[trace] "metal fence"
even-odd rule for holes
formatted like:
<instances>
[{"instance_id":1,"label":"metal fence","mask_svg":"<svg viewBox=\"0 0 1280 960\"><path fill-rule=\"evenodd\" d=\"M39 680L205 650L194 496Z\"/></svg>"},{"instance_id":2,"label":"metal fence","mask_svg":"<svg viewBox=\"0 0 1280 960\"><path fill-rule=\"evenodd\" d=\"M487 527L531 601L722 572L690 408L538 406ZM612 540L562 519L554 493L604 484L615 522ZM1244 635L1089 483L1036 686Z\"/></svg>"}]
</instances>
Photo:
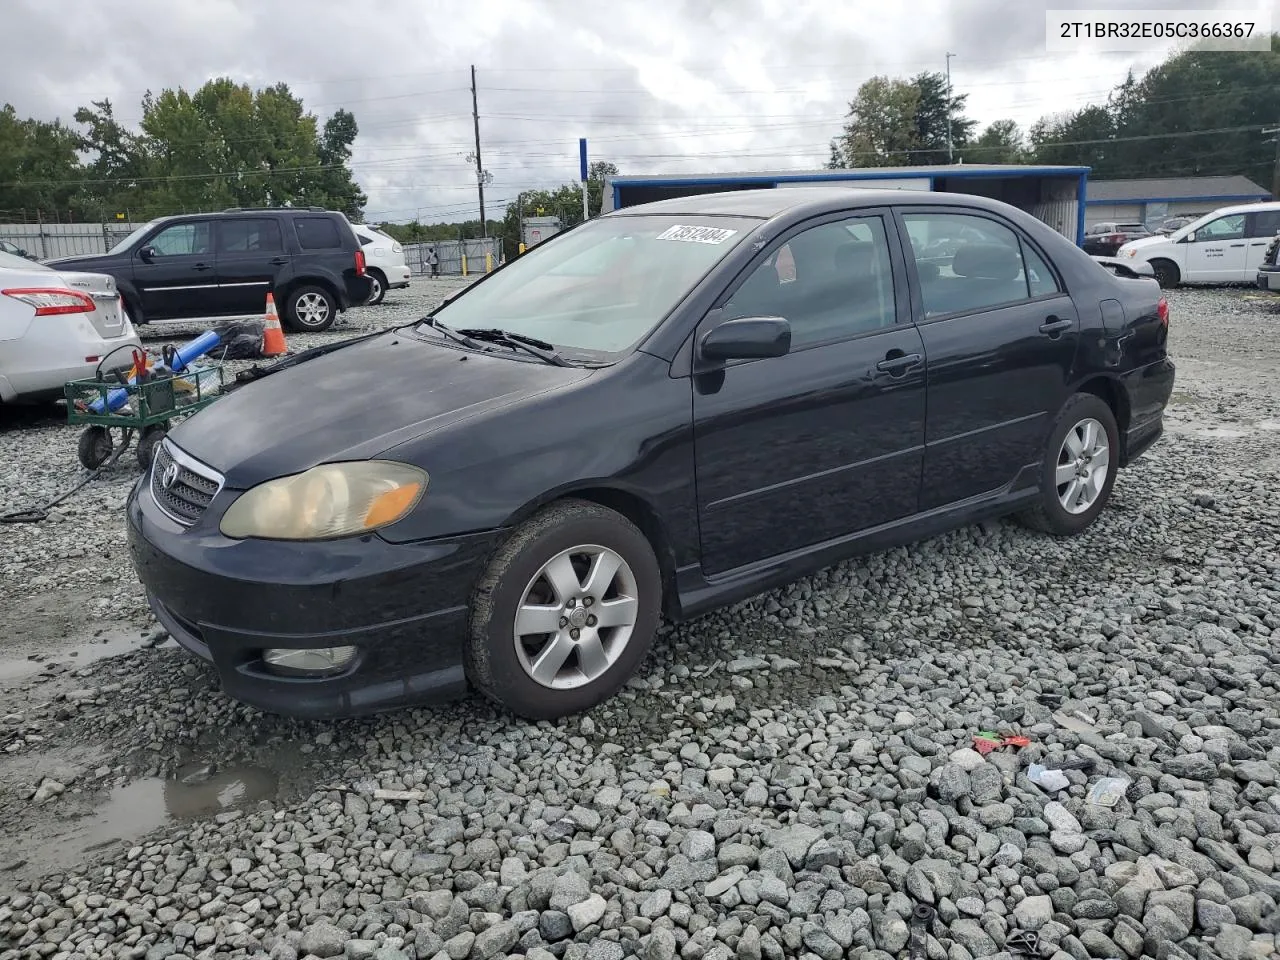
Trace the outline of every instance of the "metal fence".
<instances>
[{"instance_id":1,"label":"metal fence","mask_svg":"<svg viewBox=\"0 0 1280 960\"><path fill-rule=\"evenodd\" d=\"M463 257L466 257L466 274L471 275L483 274L488 269L496 269L502 258L502 245L498 238L444 241L407 244L404 248L406 262L416 276L430 276L432 272L427 259L428 248L434 248L437 260L436 273L440 276L459 276L463 274Z\"/></svg>"},{"instance_id":2,"label":"metal fence","mask_svg":"<svg viewBox=\"0 0 1280 960\"><path fill-rule=\"evenodd\" d=\"M40 260L61 257L96 255L104 253L134 230L138 224L117 221L108 223L66 223L30 224L0 223L0 239L6 240Z\"/></svg>"}]
</instances>

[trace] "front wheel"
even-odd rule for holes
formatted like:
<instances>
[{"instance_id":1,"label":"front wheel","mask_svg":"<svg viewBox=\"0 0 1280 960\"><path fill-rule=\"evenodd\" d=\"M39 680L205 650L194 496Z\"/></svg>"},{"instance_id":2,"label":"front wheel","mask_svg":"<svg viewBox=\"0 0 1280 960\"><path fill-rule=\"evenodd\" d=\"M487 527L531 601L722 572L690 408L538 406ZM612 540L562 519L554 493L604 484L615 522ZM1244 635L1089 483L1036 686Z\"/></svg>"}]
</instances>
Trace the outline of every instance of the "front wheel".
<instances>
[{"instance_id":1,"label":"front wheel","mask_svg":"<svg viewBox=\"0 0 1280 960\"><path fill-rule=\"evenodd\" d=\"M621 514L587 501L565 500L552 505L522 525L498 551L475 591L465 665L472 685L516 714L530 719L553 719L587 710L611 696L630 678L649 650L660 618L662 579L655 553L643 533Z\"/></svg>"},{"instance_id":2,"label":"front wheel","mask_svg":"<svg viewBox=\"0 0 1280 960\"><path fill-rule=\"evenodd\" d=\"M95 470L102 466L111 456L114 450L113 440L108 429L99 425L94 425L86 428L82 433L78 442L77 455L79 461L84 468L90 470Z\"/></svg>"},{"instance_id":3,"label":"front wheel","mask_svg":"<svg viewBox=\"0 0 1280 960\"><path fill-rule=\"evenodd\" d=\"M335 300L324 288L312 285L297 287L289 296L286 308L286 317L295 332L320 332L328 329L336 322L337 308Z\"/></svg>"},{"instance_id":4,"label":"front wheel","mask_svg":"<svg viewBox=\"0 0 1280 960\"><path fill-rule=\"evenodd\" d=\"M1111 494L1118 466L1119 434L1114 414L1105 402L1093 394L1076 394L1065 405L1051 430L1044 454L1038 504L1021 515L1022 521L1032 528L1058 536L1075 536L1091 525L1104 508Z\"/></svg>"},{"instance_id":5,"label":"front wheel","mask_svg":"<svg viewBox=\"0 0 1280 960\"><path fill-rule=\"evenodd\" d=\"M1180 281L1180 272L1176 264L1171 261L1159 259L1151 262L1152 269L1159 286L1166 289L1176 287Z\"/></svg>"}]
</instances>

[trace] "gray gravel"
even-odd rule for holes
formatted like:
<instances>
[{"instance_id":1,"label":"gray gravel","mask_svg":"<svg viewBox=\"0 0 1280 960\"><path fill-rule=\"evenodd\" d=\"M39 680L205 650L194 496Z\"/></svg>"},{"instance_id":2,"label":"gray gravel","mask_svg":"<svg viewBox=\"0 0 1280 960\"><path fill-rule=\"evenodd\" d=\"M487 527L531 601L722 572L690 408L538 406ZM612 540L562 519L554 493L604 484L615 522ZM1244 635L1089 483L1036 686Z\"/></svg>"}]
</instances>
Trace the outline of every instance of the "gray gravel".
<instances>
[{"instance_id":1,"label":"gray gravel","mask_svg":"<svg viewBox=\"0 0 1280 960\"><path fill-rule=\"evenodd\" d=\"M1172 292L1173 343L1180 376L1167 439L1119 482L1112 507L1085 536L1062 543L1004 523L984 524L838 568L663 634L639 678L592 714L555 724L517 722L477 699L370 720L313 725L263 715L223 698L205 669L166 647L53 670L0 686L0 823L0 880L0 958L325 957L382 960L501 958L744 960L902 956L915 903L934 907L925 953L932 960L1003 955L1012 931L1036 931L1044 958L1169 957L1272 958L1280 951L1280 541L1274 495L1280 475L1280 306L1235 289ZM39 623L75 628L147 627L140 597L119 545L119 505L132 472L89 489L54 524L0 530L7 625L0 633L0 657ZM64 868L42 865L78 812L107 809L138 777L164 779L194 763L268 765L280 780L265 798L229 796L216 813L155 824ZM76 474L68 429L38 422L0 434L0 490L6 498L57 489ZM1091 770L1067 769L1068 789L1049 793L1028 778L1028 763L1054 767L1069 758L1092 761ZM971 737L980 730L1022 732L1032 744L978 754ZM1129 781L1114 807L1090 801L1089 791L1105 776Z\"/></svg>"}]
</instances>

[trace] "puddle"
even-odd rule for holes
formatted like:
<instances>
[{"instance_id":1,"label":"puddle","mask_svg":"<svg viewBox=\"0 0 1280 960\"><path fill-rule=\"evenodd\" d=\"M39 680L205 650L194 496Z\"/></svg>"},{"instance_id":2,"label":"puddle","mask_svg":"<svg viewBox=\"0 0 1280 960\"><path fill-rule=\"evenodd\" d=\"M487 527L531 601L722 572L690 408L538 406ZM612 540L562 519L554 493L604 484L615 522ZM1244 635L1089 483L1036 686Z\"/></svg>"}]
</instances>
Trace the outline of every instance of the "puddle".
<instances>
[{"instance_id":1,"label":"puddle","mask_svg":"<svg viewBox=\"0 0 1280 960\"><path fill-rule=\"evenodd\" d=\"M95 810L82 817L57 824L57 833L50 835L45 828L30 829L24 843L9 850L7 869L25 873L46 873L67 869L84 862L95 852L118 844L131 843L159 828L213 816L277 796L279 777L266 768L245 765L216 770L204 764L186 767L173 778L143 778L112 789Z\"/></svg>"},{"instance_id":2,"label":"puddle","mask_svg":"<svg viewBox=\"0 0 1280 960\"><path fill-rule=\"evenodd\" d=\"M107 658L143 649L143 640L138 631L106 631L101 635L53 649L53 644L48 644L44 651L16 650L0 650L0 684L28 678L42 672L51 667L64 667L79 668Z\"/></svg>"}]
</instances>

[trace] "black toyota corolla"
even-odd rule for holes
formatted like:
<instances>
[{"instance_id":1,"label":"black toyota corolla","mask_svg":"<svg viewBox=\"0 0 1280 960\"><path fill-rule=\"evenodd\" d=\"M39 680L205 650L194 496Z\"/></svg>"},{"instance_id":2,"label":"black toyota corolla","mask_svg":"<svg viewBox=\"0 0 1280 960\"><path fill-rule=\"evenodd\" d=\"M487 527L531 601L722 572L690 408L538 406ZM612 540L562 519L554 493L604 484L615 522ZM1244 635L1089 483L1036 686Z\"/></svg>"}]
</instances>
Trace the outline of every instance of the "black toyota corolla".
<instances>
[{"instance_id":1,"label":"black toyota corolla","mask_svg":"<svg viewBox=\"0 0 1280 960\"><path fill-rule=\"evenodd\" d=\"M524 717L551 718L587 709L614 693L643 661L661 617L688 618L856 554L910 541L986 517L1013 513L1051 536L1079 534L1104 510L1117 473L1158 439L1175 372L1166 352L1168 309L1154 280L1116 278L1055 231L1021 210L976 196L811 188L746 191L669 200L606 214L545 242L475 284L421 321L299 359L238 390L174 429L127 504L132 558L158 618L182 646L214 664L227 694L271 712L314 717L360 714L455 696L473 686Z\"/></svg>"}]
</instances>

